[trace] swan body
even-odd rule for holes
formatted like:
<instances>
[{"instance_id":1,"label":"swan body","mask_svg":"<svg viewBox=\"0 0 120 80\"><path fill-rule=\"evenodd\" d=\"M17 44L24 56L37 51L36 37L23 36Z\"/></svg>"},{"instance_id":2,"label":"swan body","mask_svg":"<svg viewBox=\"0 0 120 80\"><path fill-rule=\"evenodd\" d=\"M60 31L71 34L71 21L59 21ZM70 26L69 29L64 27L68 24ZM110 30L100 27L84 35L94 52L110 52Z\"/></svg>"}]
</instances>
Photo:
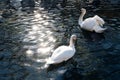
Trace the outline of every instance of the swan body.
<instances>
[{"instance_id":1,"label":"swan body","mask_svg":"<svg viewBox=\"0 0 120 80\"><path fill-rule=\"evenodd\" d=\"M74 42L76 39L76 35L72 35L70 39L70 43L69 46L67 46L63 45L59 47L56 49L55 50L52 55L52 56L47 59L46 60L46 65L52 64L56 64L60 63L64 61L66 61L72 57L73 57L76 51L74 46Z\"/></svg>"},{"instance_id":2,"label":"swan body","mask_svg":"<svg viewBox=\"0 0 120 80\"><path fill-rule=\"evenodd\" d=\"M47 64L53 64L60 63L64 61L66 61L71 58L74 54L75 52L75 48L74 47L66 46L61 46L59 47L54 51L52 56L49 58L48 57Z\"/></svg>"},{"instance_id":3,"label":"swan body","mask_svg":"<svg viewBox=\"0 0 120 80\"><path fill-rule=\"evenodd\" d=\"M97 33L101 33L105 31L107 28L102 28L103 24L105 23L104 20L97 15L94 16L86 19L83 21L83 18L86 12L86 10L82 8L81 10L82 12L79 18L78 23L82 29L84 29L88 31L92 31L90 32L95 31Z\"/></svg>"}]
</instances>

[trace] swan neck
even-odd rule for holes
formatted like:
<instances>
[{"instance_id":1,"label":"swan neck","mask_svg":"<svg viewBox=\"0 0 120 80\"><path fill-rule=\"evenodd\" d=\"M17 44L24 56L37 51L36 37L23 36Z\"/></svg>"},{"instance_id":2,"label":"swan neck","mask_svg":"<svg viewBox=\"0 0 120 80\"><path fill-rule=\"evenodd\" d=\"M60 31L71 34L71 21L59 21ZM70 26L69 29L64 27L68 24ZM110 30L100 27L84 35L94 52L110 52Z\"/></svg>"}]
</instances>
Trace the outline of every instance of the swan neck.
<instances>
[{"instance_id":1,"label":"swan neck","mask_svg":"<svg viewBox=\"0 0 120 80\"><path fill-rule=\"evenodd\" d=\"M69 45L70 47L74 47L74 45L75 41L72 39L70 39Z\"/></svg>"},{"instance_id":2,"label":"swan neck","mask_svg":"<svg viewBox=\"0 0 120 80\"><path fill-rule=\"evenodd\" d=\"M81 15L79 17L79 25L83 22L83 18L85 14L86 13L81 13Z\"/></svg>"}]
</instances>

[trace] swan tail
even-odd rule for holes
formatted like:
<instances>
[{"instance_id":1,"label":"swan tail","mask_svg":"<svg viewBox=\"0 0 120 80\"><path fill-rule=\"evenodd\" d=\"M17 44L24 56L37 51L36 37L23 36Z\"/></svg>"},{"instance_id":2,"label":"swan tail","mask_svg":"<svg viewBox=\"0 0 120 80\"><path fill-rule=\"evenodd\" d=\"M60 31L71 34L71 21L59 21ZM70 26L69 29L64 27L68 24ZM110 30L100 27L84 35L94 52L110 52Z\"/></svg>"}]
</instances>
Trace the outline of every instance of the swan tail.
<instances>
[{"instance_id":1,"label":"swan tail","mask_svg":"<svg viewBox=\"0 0 120 80\"><path fill-rule=\"evenodd\" d=\"M51 64L56 63L50 58L48 58L44 61L46 61L46 64Z\"/></svg>"},{"instance_id":2,"label":"swan tail","mask_svg":"<svg viewBox=\"0 0 120 80\"><path fill-rule=\"evenodd\" d=\"M48 58L47 60L46 58L46 64L44 66L44 70L45 68L47 72L52 71L54 69L54 65L52 60L50 59L52 58Z\"/></svg>"},{"instance_id":3,"label":"swan tail","mask_svg":"<svg viewBox=\"0 0 120 80\"><path fill-rule=\"evenodd\" d=\"M94 28L95 32L98 33L102 33L108 28L101 28L100 26L96 26L98 27Z\"/></svg>"}]
</instances>

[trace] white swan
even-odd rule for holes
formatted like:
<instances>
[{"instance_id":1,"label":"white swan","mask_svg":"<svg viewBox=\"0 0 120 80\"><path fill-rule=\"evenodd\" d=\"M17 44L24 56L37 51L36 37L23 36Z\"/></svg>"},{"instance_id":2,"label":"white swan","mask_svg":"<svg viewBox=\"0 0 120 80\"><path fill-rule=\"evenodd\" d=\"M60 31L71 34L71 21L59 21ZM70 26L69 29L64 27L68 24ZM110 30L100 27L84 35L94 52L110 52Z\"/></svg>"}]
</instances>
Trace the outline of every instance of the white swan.
<instances>
[{"instance_id":1,"label":"white swan","mask_svg":"<svg viewBox=\"0 0 120 80\"><path fill-rule=\"evenodd\" d=\"M104 32L107 28L102 28L103 24L105 23L104 20L97 15L96 15L93 17L88 18L83 21L83 18L86 13L86 9L82 8L81 11L82 12L79 18L78 23L82 29L84 29L88 31L95 31L96 33L100 33Z\"/></svg>"},{"instance_id":2,"label":"white swan","mask_svg":"<svg viewBox=\"0 0 120 80\"><path fill-rule=\"evenodd\" d=\"M76 51L74 45L75 42L77 38L76 35L72 35L70 39L69 46L64 46L64 45L59 47L56 49L55 50L52 55L52 56L47 59L46 60L46 65L45 63L46 68L49 64L56 64L60 63L64 61L66 61L72 57L74 56L72 55L74 55Z\"/></svg>"}]
</instances>

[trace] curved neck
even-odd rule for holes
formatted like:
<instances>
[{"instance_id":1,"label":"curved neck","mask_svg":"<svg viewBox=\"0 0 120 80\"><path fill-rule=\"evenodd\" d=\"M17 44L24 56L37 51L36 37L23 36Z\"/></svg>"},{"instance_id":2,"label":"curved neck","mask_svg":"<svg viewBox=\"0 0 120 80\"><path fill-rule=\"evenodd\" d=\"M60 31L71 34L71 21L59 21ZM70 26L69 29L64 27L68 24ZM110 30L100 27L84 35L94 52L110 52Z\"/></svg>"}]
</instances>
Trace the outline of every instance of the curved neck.
<instances>
[{"instance_id":1,"label":"curved neck","mask_svg":"<svg viewBox=\"0 0 120 80\"><path fill-rule=\"evenodd\" d=\"M79 24L80 26L83 21L83 18L85 14L85 13L82 12L80 16L79 17Z\"/></svg>"},{"instance_id":2,"label":"curved neck","mask_svg":"<svg viewBox=\"0 0 120 80\"><path fill-rule=\"evenodd\" d=\"M74 47L74 45L75 41L71 38L69 44L69 46Z\"/></svg>"}]
</instances>

